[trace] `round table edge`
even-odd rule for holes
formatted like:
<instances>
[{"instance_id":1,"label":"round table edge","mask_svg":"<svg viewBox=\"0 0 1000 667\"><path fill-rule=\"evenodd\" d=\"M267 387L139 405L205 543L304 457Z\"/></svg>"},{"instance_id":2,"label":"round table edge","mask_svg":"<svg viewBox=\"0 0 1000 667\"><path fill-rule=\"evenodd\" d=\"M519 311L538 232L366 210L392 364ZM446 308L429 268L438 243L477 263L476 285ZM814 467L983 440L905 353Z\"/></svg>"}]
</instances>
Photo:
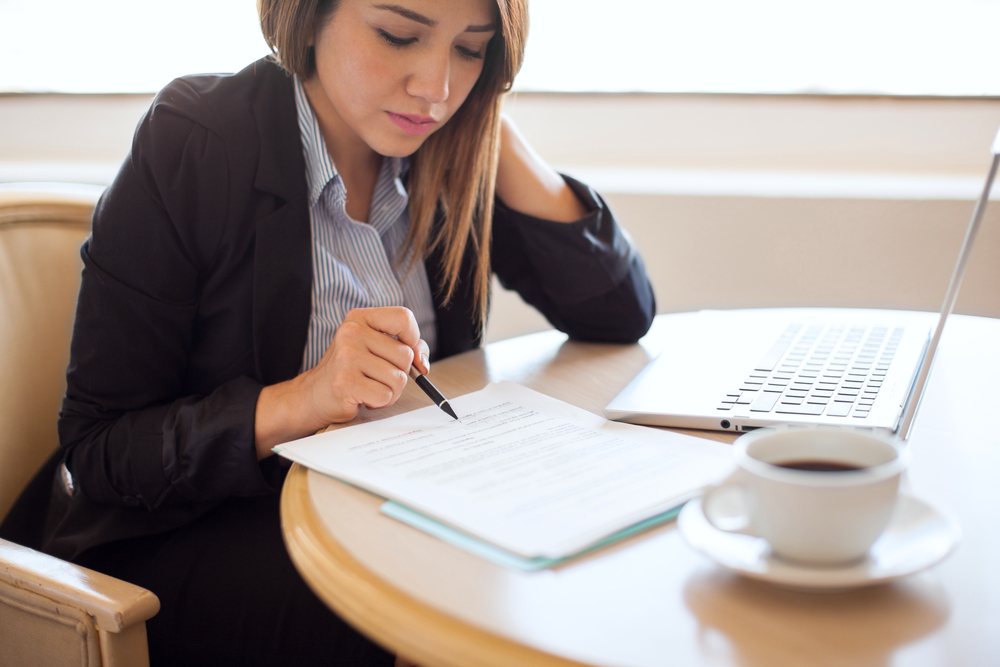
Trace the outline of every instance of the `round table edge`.
<instances>
[{"instance_id":1,"label":"round table edge","mask_svg":"<svg viewBox=\"0 0 1000 667\"><path fill-rule=\"evenodd\" d=\"M286 547L296 568L315 593L338 615L379 644L425 667L448 667L521 665L544 667L578 667L584 664L535 649L469 624L409 596L373 573L347 552L325 528L311 501L307 468L296 463L290 468L281 493L281 524Z\"/></svg>"}]
</instances>

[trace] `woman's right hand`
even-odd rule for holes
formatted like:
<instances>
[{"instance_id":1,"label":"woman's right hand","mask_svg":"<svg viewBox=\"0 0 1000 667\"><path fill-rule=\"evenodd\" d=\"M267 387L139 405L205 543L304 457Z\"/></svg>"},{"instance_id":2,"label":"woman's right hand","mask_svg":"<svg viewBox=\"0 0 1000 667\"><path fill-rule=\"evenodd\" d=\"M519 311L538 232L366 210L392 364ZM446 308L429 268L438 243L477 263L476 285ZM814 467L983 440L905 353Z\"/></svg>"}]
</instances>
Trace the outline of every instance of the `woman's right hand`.
<instances>
[{"instance_id":1,"label":"woman's right hand","mask_svg":"<svg viewBox=\"0 0 1000 667\"><path fill-rule=\"evenodd\" d=\"M315 367L286 382L263 388L257 403L255 423L258 461L270 455L273 445L312 434L330 424L349 421L356 416L361 405L371 408L382 408L393 404L399 397L406 385L411 364L423 373L428 373L428 345L419 337L419 329L411 311L403 307L352 309L337 330L333 341Z\"/></svg>"}]
</instances>

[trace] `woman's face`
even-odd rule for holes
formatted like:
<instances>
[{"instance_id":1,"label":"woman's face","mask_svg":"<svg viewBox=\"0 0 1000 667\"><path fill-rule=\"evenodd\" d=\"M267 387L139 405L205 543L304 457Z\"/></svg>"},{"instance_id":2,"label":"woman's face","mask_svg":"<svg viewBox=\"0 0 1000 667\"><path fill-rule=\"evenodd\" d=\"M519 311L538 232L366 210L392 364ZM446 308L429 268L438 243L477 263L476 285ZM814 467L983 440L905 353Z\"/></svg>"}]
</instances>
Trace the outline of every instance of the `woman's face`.
<instances>
[{"instance_id":1,"label":"woman's face","mask_svg":"<svg viewBox=\"0 0 1000 667\"><path fill-rule=\"evenodd\" d=\"M495 0L340 0L339 6L315 35L316 70L305 84L311 102L327 137L338 144L359 140L377 153L386 156L406 156L415 152L431 133L443 126L463 103L481 73L487 44L497 29Z\"/></svg>"}]
</instances>

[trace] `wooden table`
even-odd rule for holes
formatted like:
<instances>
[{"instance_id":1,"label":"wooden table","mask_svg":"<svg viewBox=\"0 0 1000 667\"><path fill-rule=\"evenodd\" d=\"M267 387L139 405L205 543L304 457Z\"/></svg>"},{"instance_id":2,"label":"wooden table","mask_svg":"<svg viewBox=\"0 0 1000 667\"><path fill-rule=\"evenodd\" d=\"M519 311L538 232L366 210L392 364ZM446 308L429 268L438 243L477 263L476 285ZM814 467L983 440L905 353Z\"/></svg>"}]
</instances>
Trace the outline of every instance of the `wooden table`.
<instances>
[{"instance_id":1,"label":"wooden table","mask_svg":"<svg viewBox=\"0 0 1000 667\"><path fill-rule=\"evenodd\" d=\"M730 574L686 546L673 522L554 569L526 574L495 565L379 514L380 498L296 466L291 470L282 495L282 518L288 550L304 578L335 611L382 644L429 667L484 665L736 665L778 667L785 665L1000 665L1000 435L1000 320L955 316L949 320L935 369L910 441L914 457L909 478L912 493L957 518L964 532L960 546L946 561L927 571L886 585L844 592L813 594L783 589ZM659 349L664 330L685 314L658 317L652 331L636 347L573 343L554 331L504 341L434 364L431 377L447 396L480 389L489 381L509 379L597 413ZM396 405L378 417L428 405L427 398L410 386ZM731 441L736 435L691 431L698 436Z\"/></svg>"}]
</instances>

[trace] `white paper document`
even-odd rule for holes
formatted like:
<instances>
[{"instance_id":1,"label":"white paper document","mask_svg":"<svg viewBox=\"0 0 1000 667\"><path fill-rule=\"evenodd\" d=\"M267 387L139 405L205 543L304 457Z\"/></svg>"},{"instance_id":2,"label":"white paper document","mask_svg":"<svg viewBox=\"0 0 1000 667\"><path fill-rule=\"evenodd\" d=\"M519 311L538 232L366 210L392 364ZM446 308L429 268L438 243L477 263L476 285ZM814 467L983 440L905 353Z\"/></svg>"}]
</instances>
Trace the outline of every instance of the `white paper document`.
<instances>
[{"instance_id":1,"label":"white paper document","mask_svg":"<svg viewBox=\"0 0 1000 667\"><path fill-rule=\"evenodd\" d=\"M561 558L579 552L615 532L681 504L731 470L731 451L728 445L674 433L611 421L513 383L501 382L450 401L462 421L454 421L435 406L299 440L274 448L283 456L318 471L381 495L491 544L523 557Z\"/></svg>"}]
</instances>

